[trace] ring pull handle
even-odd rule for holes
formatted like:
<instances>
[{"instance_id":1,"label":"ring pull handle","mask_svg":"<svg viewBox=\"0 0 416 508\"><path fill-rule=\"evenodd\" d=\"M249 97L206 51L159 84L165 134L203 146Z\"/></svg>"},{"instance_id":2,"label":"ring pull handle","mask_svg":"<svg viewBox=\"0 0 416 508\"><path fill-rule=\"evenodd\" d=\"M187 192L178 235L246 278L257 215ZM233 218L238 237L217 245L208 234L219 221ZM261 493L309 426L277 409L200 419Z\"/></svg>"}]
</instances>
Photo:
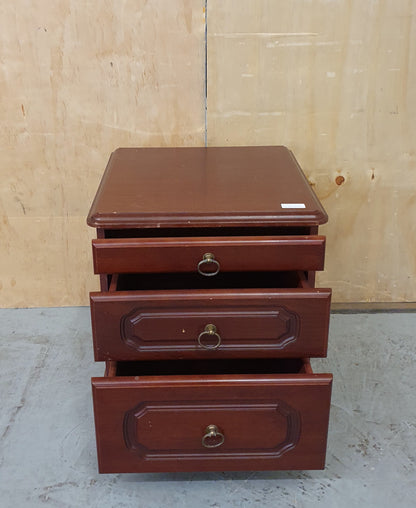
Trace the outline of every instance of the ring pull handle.
<instances>
[{"instance_id":1,"label":"ring pull handle","mask_svg":"<svg viewBox=\"0 0 416 508\"><path fill-rule=\"evenodd\" d=\"M221 342L221 338L219 334L217 333L217 329L215 325L211 324L207 324L205 327L204 331L199 334L198 338L198 342L201 347L205 349L211 350L216 349L220 346ZM212 345L203 343L202 338L206 335L210 337L214 336L218 339L216 343Z\"/></svg>"},{"instance_id":2,"label":"ring pull handle","mask_svg":"<svg viewBox=\"0 0 416 508\"><path fill-rule=\"evenodd\" d=\"M207 448L215 448L221 446L224 442L225 438L224 434L221 433L216 425L211 424L206 427L204 436L202 438L202 445Z\"/></svg>"},{"instance_id":3,"label":"ring pull handle","mask_svg":"<svg viewBox=\"0 0 416 508\"><path fill-rule=\"evenodd\" d=\"M214 254L210 253L205 253L202 260L198 263L197 268L199 274L206 276L214 276L218 274L220 270L220 264L215 258ZM206 264L214 264L216 268L215 271L211 272L206 272L202 270L202 266Z\"/></svg>"}]
</instances>

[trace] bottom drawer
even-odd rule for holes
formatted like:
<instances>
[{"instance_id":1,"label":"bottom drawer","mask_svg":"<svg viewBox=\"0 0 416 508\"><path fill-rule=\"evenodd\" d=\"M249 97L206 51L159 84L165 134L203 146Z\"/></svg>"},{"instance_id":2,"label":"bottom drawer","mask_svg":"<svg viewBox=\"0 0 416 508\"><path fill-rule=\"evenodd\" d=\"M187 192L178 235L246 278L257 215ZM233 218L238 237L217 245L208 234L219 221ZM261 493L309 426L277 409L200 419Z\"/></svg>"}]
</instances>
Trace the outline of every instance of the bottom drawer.
<instances>
[{"instance_id":1,"label":"bottom drawer","mask_svg":"<svg viewBox=\"0 0 416 508\"><path fill-rule=\"evenodd\" d=\"M92 379L99 471L103 473L197 471L305 469L320 469L324 468L332 378L331 374L313 374L308 360L296 359L257 359L253 360L213 360L160 362L108 362L105 377Z\"/></svg>"}]
</instances>

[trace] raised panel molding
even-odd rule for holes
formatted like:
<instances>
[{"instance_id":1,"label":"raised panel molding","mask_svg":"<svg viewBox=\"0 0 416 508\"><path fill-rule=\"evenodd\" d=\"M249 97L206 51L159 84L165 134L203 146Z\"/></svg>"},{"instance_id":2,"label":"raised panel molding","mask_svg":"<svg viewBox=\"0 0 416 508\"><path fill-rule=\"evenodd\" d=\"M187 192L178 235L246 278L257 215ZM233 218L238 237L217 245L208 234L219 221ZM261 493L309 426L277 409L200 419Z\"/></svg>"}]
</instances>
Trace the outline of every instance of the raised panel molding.
<instances>
[{"instance_id":1,"label":"raised panel molding","mask_svg":"<svg viewBox=\"0 0 416 508\"><path fill-rule=\"evenodd\" d=\"M138 308L121 317L120 324L121 339L127 345L135 350L144 352L161 351L193 350L198 347L197 337L203 331L206 324L212 323L216 325L222 340L220 348L224 350L241 349L248 349L261 347L265 349L283 349L289 344L297 340L300 330L300 316L295 312L289 310L282 306L275 306L269 309L260 308L255 306L248 306L242 310L221 310L221 308L214 308L207 311L202 308L185 312L180 308L162 312L158 309L148 309L144 311ZM259 336L259 328L262 334Z\"/></svg>"},{"instance_id":2,"label":"raised panel molding","mask_svg":"<svg viewBox=\"0 0 416 508\"><path fill-rule=\"evenodd\" d=\"M215 402L195 403L187 401L167 402L143 402L132 409L125 414L123 425L123 434L126 447L137 455L141 460L181 460L218 459L276 459L294 448L298 443L301 433L301 420L299 412L284 401L278 400L265 400L263 401L225 401L219 404ZM239 441L240 446L230 446L227 432L230 418L230 414L242 424L252 425L253 418L262 418L270 424L270 420L274 421L277 415L281 421L281 427L275 426L276 434L281 435L281 439L277 442L270 446L258 446L256 443L264 432L263 427L252 429L252 443ZM223 430L225 437L224 445L219 448L208 449L201 446L204 426L213 423L216 418L221 420L221 413L224 413L225 426ZM170 442L168 447L158 447L160 433L166 429L166 424L163 428L153 427L152 419L162 415L163 422L172 421L172 440L185 445L175 448L175 443ZM187 418L188 414L204 423L198 427L194 425L189 434L179 435L175 434L175 421L183 417ZM138 428L141 424L146 429L147 437L151 443L142 443L146 436L141 437ZM270 443L270 435L265 436L265 442ZM155 435L152 443L152 431Z\"/></svg>"}]
</instances>

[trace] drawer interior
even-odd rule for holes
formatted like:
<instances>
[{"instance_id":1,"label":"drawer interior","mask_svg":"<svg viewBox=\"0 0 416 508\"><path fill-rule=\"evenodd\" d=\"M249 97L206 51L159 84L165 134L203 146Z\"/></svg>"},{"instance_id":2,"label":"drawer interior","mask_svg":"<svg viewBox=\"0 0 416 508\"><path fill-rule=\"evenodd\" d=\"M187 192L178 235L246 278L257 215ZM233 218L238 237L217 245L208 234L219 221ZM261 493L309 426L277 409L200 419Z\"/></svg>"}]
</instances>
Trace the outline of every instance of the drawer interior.
<instances>
[{"instance_id":1,"label":"drawer interior","mask_svg":"<svg viewBox=\"0 0 416 508\"><path fill-rule=\"evenodd\" d=\"M205 277L195 273L131 274L115 274L110 276L109 291L116 291L150 290L175 289L185 289L189 288L198 289L268 288L310 288L304 272L296 271L288 271L284 272L225 272L217 274L215 277Z\"/></svg>"},{"instance_id":2,"label":"drawer interior","mask_svg":"<svg viewBox=\"0 0 416 508\"><path fill-rule=\"evenodd\" d=\"M107 362L106 375L110 377L141 376L168 376L173 375L178 376L205 375L240 375L291 374L312 373L311 367L308 359L292 358L277 359L269 358L261 358L259 359L241 359L191 360L159 361L131 361L119 362L111 361Z\"/></svg>"},{"instance_id":3,"label":"drawer interior","mask_svg":"<svg viewBox=\"0 0 416 508\"><path fill-rule=\"evenodd\" d=\"M192 237L245 236L300 236L312 234L310 227L217 227L213 228L205 227L194 227L190 228L148 228L136 229L132 228L128 229L106 229L104 232L105 238L146 238L169 237Z\"/></svg>"}]
</instances>

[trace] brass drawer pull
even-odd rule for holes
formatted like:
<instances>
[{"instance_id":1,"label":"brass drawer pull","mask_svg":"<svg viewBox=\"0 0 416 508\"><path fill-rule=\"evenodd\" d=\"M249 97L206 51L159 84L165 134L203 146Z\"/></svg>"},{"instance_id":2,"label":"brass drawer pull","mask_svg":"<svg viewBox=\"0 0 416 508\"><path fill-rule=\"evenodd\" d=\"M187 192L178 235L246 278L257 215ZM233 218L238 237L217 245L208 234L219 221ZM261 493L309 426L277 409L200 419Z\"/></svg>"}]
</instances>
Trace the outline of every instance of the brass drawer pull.
<instances>
[{"instance_id":1,"label":"brass drawer pull","mask_svg":"<svg viewBox=\"0 0 416 508\"><path fill-rule=\"evenodd\" d=\"M211 424L206 427L204 435L202 439L202 445L207 448L215 448L221 446L224 442L225 438L223 434L219 430L217 426Z\"/></svg>"},{"instance_id":2,"label":"brass drawer pull","mask_svg":"<svg viewBox=\"0 0 416 508\"><path fill-rule=\"evenodd\" d=\"M210 253L205 253L202 260L198 263L197 268L199 274L206 276L214 276L218 274L220 270L220 265L219 263L215 258L214 254ZM201 269L204 264L209 264L212 263L216 266L216 270L213 272L205 272Z\"/></svg>"},{"instance_id":3,"label":"brass drawer pull","mask_svg":"<svg viewBox=\"0 0 416 508\"><path fill-rule=\"evenodd\" d=\"M204 331L199 334L198 338L198 342L201 347L205 349L216 349L220 346L221 342L221 338L219 334L217 333L217 329L215 325L211 324L207 324L205 327ZM211 345L207 344L204 344L201 339L202 339L204 335L207 335L211 337L216 335L217 341L215 344Z\"/></svg>"}]
</instances>

